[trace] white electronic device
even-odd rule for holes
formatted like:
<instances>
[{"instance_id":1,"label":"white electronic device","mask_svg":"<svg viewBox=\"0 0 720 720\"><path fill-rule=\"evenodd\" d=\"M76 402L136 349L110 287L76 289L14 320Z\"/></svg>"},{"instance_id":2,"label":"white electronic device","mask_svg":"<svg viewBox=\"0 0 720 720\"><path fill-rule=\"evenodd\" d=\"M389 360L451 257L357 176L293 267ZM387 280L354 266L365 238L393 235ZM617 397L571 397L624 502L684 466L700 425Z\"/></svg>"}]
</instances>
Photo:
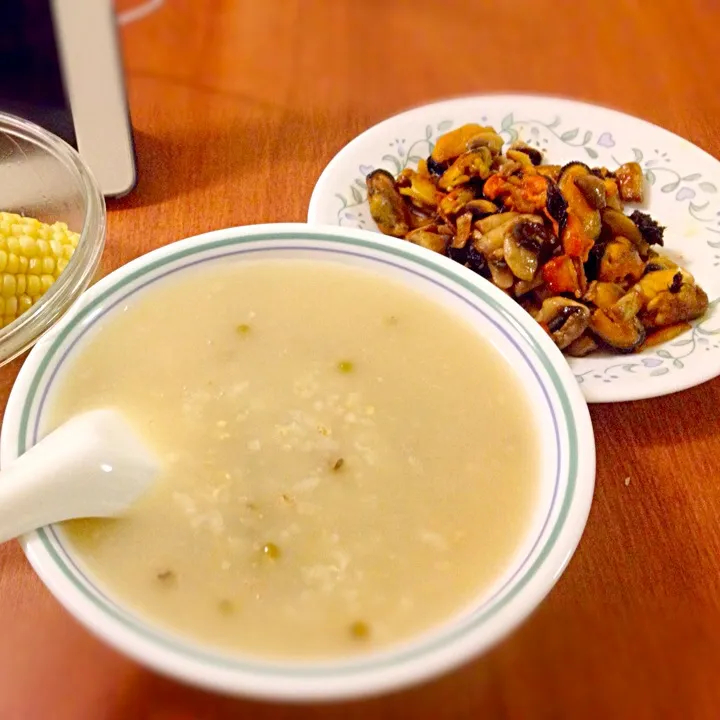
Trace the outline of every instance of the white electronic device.
<instances>
[{"instance_id":1,"label":"white electronic device","mask_svg":"<svg viewBox=\"0 0 720 720\"><path fill-rule=\"evenodd\" d=\"M93 173L105 196L122 196L134 187L136 180L135 158L113 0L3 0L3 31L0 46L0 109L35 122L59 136L76 148Z\"/></svg>"}]
</instances>

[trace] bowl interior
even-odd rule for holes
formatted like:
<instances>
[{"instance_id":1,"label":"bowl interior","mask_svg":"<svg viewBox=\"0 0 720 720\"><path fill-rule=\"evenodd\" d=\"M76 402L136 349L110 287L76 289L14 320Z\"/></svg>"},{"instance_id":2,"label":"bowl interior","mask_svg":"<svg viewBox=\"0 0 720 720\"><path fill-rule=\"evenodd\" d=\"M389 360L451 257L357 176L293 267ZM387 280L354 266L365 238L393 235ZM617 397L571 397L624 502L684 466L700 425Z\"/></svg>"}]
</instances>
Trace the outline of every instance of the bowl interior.
<instances>
[{"instance_id":1,"label":"bowl interior","mask_svg":"<svg viewBox=\"0 0 720 720\"><path fill-rule=\"evenodd\" d=\"M97 284L33 350L13 391L2 432L0 458L7 463L41 438L48 407L79 349L109 315L120 310L129 297L199 265L234 261L251 263L290 259L319 260L365 268L380 276L392 278L422 292L464 318L500 352L523 385L530 404L542 447L538 495L532 520L506 571L467 607L421 637L372 655L330 662L267 662L216 651L158 627L133 610L117 603L68 548L60 528L42 529L24 539L27 554L42 579L73 614L112 644L157 669L219 690L277 697L329 697L367 693L411 682L448 668L489 646L516 625L546 594L566 564L583 530L593 488L594 449L587 409L561 355L523 312L499 291L459 266L403 243L387 243L368 233L294 226L267 226L215 232L165 247L126 266Z\"/></svg>"}]
</instances>

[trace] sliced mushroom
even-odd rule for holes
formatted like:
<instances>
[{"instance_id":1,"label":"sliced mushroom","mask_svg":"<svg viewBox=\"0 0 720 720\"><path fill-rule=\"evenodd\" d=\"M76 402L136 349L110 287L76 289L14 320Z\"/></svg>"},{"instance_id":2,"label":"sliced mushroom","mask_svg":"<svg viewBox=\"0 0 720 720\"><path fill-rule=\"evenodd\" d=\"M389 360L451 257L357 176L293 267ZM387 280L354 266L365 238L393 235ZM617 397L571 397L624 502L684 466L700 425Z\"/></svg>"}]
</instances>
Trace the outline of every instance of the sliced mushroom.
<instances>
[{"instance_id":1,"label":"sliced mushroom","mask_svg":"<svg viewBox=\"0 0 720 720\"><path fill-rule=\"evenodd\" d=\"M643 257L647 259L649 247L637 226L631 218L620 212L611 208L605 208L601 214L603 229L610 237L622 236L628 238L635 246Z\"/></svg>"},{"instance_id":2,"label":"sliced mushroom","mask_svg":"<svg viewBox=\"0 0 720 720\"><path fill-rule=\"evenodd\" d=\"M635 316L628 318L619 317L613 312L613 308L605 310L597 309L592 313L590 321L590 328L600 339L619 352L626 353L632 352L642 344L645 338L645 329L639 319Z\"/></svg>"},{"instance_id":3,"label":"sliced mushroom","mask_svg":"<svg viewBox=\"0 0 720 720\"><path fill-rule=\"evenodd\" d=\"M483 217L488 215L497 214L499 211L497 205L490 201L485 199L478 199L467 202L464 209L471 211L476 217Z\"/></svg>"},{"instance_id":4,"label":"sliced mushroom","mask_svg":"<svg viewBox=\"0 0 720 720\"><path fill-rule=\"evenodd\" d=\"M519 280L514 284L514 293L517 298L521 298L525 295L535 290L541 286L544 281L541 273L537 273L533 279L529 281Z\"/></svg>"},{"instance_id":5,"label":"sliced mushroom","mask_svg":"<svg viewBox=\"0 0 720 720\"><path fill-rule=\"evenodd\" d=\"M502 250L504 241L504 236L503 225L488 233L484 234L477 230L473 231L471 244L476 250L486 256Z\"/></svg>"},{"instance_id":6,"label":"sliced mushroom","mask_svg":"<svg viewBox=\"0 0 720 720\"><path fill-rule=\"evenodd\" d=\"M418 229L410 232L406 235L406 239L414 244L418 245L438 253L445 254L448 243L448 236L435 233L429 232L424 229Z\"/></svg>"},{"instance_id":7,"label":"sliced mushroom","mask_svg":"<svg viewBox=\"0 0 720 720\"><path fill-rule=\"evenodd\" d=\"M507 157L500 164L493 168L499 176L505 179L509 178L513 176L521 176L524 168L524 164Z\"/></svg>"},{"instance_id":8,"label":"sliced mushroom","mask_svg":"<svg viewBox=\"0 0 720 720\"><path fill-rule=\"evenodd\" d=\"M535 319L544 325L555 343L560 349L564 349L582 335L588 327L590 316L590 311L585 305L563 297L553 297L544 301L540 310Z\"/></svg>"},{"instance_id":9,"label":"sliced mushroom","mask_svg":"<svg viewBox=\"0 0 720 720\"><path fill-rule=\"evenodd\" d=\"M368 200L371 216L382 233L396 237L404 237L410 229L410 222L407 205L397 189L395 180L390 173L379 168L367 175L366 180L368 195Z\"/></svg>"},{"instance_id":10,"label":"sliced mushroom","mask_svg":"<svg viewBox=\"0 0 720 720\"><path fill-rule=\"evenodd\" d=\"M526 214L504 213L494 216L490 216L476 223L476 228L480 225L493 228L486 232L475 230L473 234L473 243L475 247L489 257L492 253L503 253L506 237L518 223L527 222L542 224L543 220L538 216Z\"/></svg>"},{"instance_id":11,"label":"sliced mushroom","mask_svg":"<svg viewBox=\"0 0 720 720\"><path fill-rule=\"evenodd\" d=\"M528 282L532 281L539 269L542 260L550 256L555 239L542 223L536 220L521 216L505 229L504 248L504 258L514 275L520 280Z\"/></svg>"},{"instance_id":12,"label":"sliced mushroom","mask_svg":"<svg viewBox=\"0 0 720 720\"><path fill-rule=\"evenodd\" d=\"M619 188L617 182L614 178L605 178L604 182L606 198L606 206L615 210L622 212L624 208L620 195Z\"/></svg>"},{"instance_id":13,"label":"sliced mushroom","mask_svg":"<svg viewBox=\"0 0 720 720\"><path fill-rule=\"evenodd\" d=\"M564 350L565 354L574 357L584 357L598 349L598 344L590 334L585 333L568 345Z\"/></svg>"},{"instance_id":14,"label":"sliced mushroom","mask_svg":"<svg viewBox=\"0 0 720 720\"><path fill-rule=\"evenodd\" d=\"M504 144L504 139L490 127L484 131L477 134L468 140L467 145L467 150L474 150L482 147L486 147L494 154L500 153Z\"/></svg>"},{"instance_id":15,"label":"sliced mushroom","mask_svg":"<svg viewBox=\"0 0 720 720\"><path fill-rule=\"evenodd\" d=\"M589 205L596 210L602 210L606 205L606 190L604 181L591 174L587 174L576 178L575 183L584 196Z\"/></svg>"},{"instance_id":16,"label":"sliced mushroom","mask_svg":"<svg viewBox=\"0 0 720 720\"><path fill-rule=\"evenodd\" d=\"M505 235L504 246L504 255L506 263L514 275L520 280L528 282L533 280L539 268L539 246L537 249L524 246L514 237L514 232L511 231Z\"/></svg>"},{"instance_id":17,"label":"sliced mushroom","mask_svg":"<svg viewBox=\"0 0 720 720\"><path fill-rule=\"evenodd\" d=\"M495 257L490 257L487 262L493 283L499 288L504 290L508 290L513 286L514 280L513 274L508 267L504 259Z\"/></svg>"},{"instance_id":18,"label":"sliced mushroom","mask_svg":"<svg viewBox=\"0 0 720 720\"><path fill-rule=\"evenodd\" d=\"M621 199L627 202L642 202L644 194L643 192L644 186L642 167L636 162L630 162L621 165L615 173L619 188Z\"/></svg>"},{"instance_id":19,"label":"sliced mushroom","mask_svg":"<svg viewBox=\"0 0 720 720\"><path fill-rule=\"evenodd\" d=\"M519 217L519 213L511 212L505 212L491 215L476 221L475 226L482 234L485 234L496 228L506 224L509 221Z\"/></svg>"},{"instance_id":20,"label":"sliced mushroom","mask_svg":"<svg viewBox=\"0 0 720 720\"><path fill-rule=\"evenodd\" d=\"M601 259L598 274L598 279L603 282L618 283L634 283L643 275L645 264L634 245L627 238L619 237L607 244Z\"/></svg>"},{"instance_id":21,"label":"sliced mushroom","mask_svg":"<svg viewBox=\"0 0 720 720\"><path fill-rule=\"evenodd\" d=\"M511 145L506 154L512 159L524 162L520 157L522 154L534 166L540 166L544 157L540 150L520 141L517 141Z\"/></svg>"}]
</instances>

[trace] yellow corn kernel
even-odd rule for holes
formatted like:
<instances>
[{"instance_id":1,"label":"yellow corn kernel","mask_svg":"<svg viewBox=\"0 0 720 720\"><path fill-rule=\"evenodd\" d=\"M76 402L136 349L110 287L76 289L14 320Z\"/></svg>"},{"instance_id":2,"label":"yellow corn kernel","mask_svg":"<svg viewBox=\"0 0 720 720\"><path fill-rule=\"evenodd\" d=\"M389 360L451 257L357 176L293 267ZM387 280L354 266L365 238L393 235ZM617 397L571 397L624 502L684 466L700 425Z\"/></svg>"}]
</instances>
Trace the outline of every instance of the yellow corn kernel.
<instances>
[{"instance_id":1,"label":"yellow corn kernel","mask_svg":"<svg viewBox=\"0 0 720 720\"><path fill-rule=\"evenodd\" d=\"M46 224L34 218L28 218L14 213L0 212L0 327L4 327L33 306L53 284L69 262L79 241L79 235L69 230L64 222Z\"/></svg>"},{"instance_id":2,"label":"yellow corn kernel","mask_svg":"<svg viewBox=\"0 0 720 720\"><path fill-rule=\"evenodd\" d=\"M18 306L18 314L21 314L27 310L32 306L33 302L32 298L28 294L24 294L19 297Z\"/></svg>"},{"instance_id":3,"label":"yellow corn kernel","mask_svg":"<svg viewBox=\"0 0 720 720\"><path fill-rule=\"evenodd\" d=\"M15 296L17 287L16 276L13 274L7 273L3 273L0 283L0 291L6 300Z\"/></svg>"},{"instance_id":4,"label":"yellow corn kernel","mask_svg":"<svg viewBox=\"0 0 720 720\"><path fill-rule=\"evenodd\" d=\"M28 235L24 235L19 238L21 253L28 259L36 256L37 252L37 244L35 239Z\"/></svg>"}]
</instances>

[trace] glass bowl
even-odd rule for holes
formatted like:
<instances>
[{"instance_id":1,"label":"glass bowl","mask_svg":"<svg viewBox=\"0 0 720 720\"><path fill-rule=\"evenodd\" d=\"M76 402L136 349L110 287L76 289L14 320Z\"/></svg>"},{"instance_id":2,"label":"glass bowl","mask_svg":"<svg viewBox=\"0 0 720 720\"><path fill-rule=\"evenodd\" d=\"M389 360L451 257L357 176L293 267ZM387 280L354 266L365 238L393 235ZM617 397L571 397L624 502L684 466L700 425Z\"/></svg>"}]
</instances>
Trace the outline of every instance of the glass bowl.
<instances>
[{"instance_id":1,"label":"glass bowl","mask_svg":"<svg viewBox=\"0 0 720 720\"><path fill-rule=\"evenodd\" d=\"M71 259L50 289L30 308L0 330L0 367L32 346L42 334L56 322L88 286L95 276L105 243L106 213L104 199L93 176L76 151L62 140L32 122L0 112L0 211L13 212L49 223L63 221L72 230L80 234L80 239Z\"/></svg>"}]
</instances>

